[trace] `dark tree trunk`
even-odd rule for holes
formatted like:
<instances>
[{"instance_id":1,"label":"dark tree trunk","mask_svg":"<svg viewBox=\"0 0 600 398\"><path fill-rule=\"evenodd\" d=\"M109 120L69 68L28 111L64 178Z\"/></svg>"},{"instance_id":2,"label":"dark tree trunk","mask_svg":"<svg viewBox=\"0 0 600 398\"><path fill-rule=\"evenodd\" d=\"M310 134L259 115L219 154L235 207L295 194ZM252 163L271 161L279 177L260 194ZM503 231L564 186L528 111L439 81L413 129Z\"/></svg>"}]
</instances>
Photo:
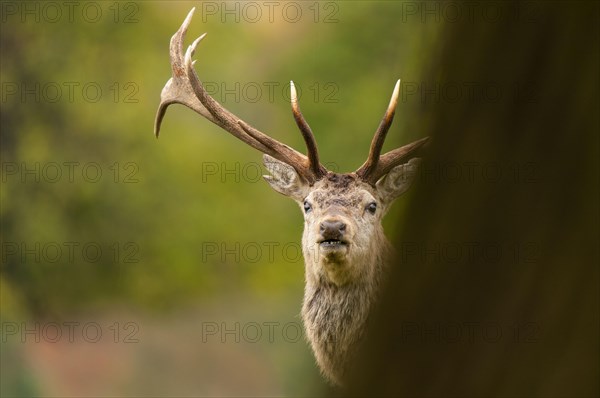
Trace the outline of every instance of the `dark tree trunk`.
<instances>
[{"instance_id":1,"label":"dark tree trunk","mask_svg":"<svg viewBox=\"0 0 600 398\"><path fill-rule=\"evenodd\" d=\"M472 21L465 17L456 23L447 23L440 57L433 57L428 88L439 82L438 93L425 95L423 105L431 111L433 123L423 133L434 138L417 182L412 189L397 246L399 255L379 310L373 315L371 329L348 389L349 395L521 397L586 397L599 395L599 271L598 267L599 87L599 4L595 2L566 2L528 3L492 2L506 13L493 24L476 12ZM451 85L461 87L462 97L455 101ZM464 10L469 9L468 3L456 3Z\"/></svg>"}]
</instances>

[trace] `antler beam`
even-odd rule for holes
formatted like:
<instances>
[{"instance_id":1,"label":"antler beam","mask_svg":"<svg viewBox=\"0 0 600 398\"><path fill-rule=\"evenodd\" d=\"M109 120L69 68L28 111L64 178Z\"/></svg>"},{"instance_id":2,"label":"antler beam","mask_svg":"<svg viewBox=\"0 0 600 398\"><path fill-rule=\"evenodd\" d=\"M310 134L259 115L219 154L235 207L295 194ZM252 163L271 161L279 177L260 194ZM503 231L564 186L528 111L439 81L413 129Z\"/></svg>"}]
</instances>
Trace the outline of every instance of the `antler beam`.
<instances>
[{"instance_id":1,"label":"antler beam","mask_svg":"<svg viewBox=\"0 0 600 398\"><path fill-rule=\"evenodd\" d=\"M158 137L162 121L169 105L176 103L182 104L188 107L250 146L283 162L293 167L303 179L312 184L326 174L326 170L318 161L318 154L314 136L299 112L294 88L292 83L292 107L295 117L307 146L308 156L302 154L282 143L261 132L239 118L222 106L207 93L196 73L192 59L197 46L206 34L202 35L191 44L184 55L183 50L183 41L193 15L196 8L192 8L179 29L171 38L170 47L170 53L172 76L163 89L155 120L154 134Z\"/></svg>"}]
</instances>

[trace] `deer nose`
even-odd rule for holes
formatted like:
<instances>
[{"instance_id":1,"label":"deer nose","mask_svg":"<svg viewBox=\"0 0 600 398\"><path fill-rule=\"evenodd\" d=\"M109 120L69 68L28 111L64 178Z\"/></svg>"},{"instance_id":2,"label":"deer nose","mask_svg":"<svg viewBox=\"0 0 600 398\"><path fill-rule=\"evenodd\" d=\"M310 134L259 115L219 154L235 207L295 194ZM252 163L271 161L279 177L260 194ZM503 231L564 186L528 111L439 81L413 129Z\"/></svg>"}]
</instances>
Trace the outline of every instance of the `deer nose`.
<instances>
[{"instance_id":1,"label":"deer nose","mask_svg":"<svg viewBox=\"0 0 600 398\"><path fill-rule=\"evenodd\" d=\"M340 239L343 235L346 229L346 224L341 221L335 220L324 220L320 225L320 233L324 239Z\"/></svg>"}]
</instances>

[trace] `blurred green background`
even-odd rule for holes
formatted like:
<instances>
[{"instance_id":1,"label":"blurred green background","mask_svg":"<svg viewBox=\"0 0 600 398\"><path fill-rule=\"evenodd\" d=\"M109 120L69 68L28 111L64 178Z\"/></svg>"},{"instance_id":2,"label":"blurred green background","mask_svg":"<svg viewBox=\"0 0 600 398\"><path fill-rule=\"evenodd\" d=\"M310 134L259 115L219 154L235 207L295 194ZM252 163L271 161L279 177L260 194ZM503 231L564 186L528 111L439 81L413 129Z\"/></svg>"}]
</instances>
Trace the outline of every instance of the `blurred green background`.
<instances>
[{"instance_id":1,"label":"blurred green background","mask_svg":"<svg viewBox=\"0 0 600 398\"><path fill-rule=\"evenodd\" d=\"M161 89L170 76L168 41L193 5L197 8L186 42L208 31L196 55L196 70L216 99L248 123L303 152L303 143L291 116L288 91L290 79L299 87L302 110L315 132L323 162L334 171L354 171L363 161L396 79L417 85L425 68L435 65L435 48L442 21L431 17L425 23L412 9L423 5L413 2L156 2L1 2L1 194L1 392L3 396L314 395L324 388L306 342L295 337L303 289L303 262L298 253L303 220L296 204L271 190L258 176L264 171L259 154L183 106L171 106L164 121L159 141L152 136L153 123ZM403 96L385 149L425 136L429 113L418 95ZM405 206L401 200L388 217L386 228L392 238L394 221ZM94 342L98 329L103 335Z\"/></svg>"}]
</instances>

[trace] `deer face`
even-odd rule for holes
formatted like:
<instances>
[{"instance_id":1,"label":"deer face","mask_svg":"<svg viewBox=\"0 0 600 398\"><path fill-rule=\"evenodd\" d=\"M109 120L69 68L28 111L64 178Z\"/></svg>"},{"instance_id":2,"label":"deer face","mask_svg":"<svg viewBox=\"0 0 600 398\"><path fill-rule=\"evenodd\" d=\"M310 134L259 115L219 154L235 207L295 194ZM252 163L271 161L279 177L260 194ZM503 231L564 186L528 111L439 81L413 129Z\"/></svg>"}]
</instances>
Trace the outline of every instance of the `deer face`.
<instances>
[{"instance_id":1,"label":"deer face","mask_svg":"<svg viewBox=\"0 0 600 398\"><path fill-rule=\"evenodd\" d=\"M346 174L329 173L312 185L304 181L292 167L265 154L264 162L271 175L263 177L277 191L292 198L299 204L304 215L303 252L306 261L307 277L315 281L323 280L339 285L362 279L373 270L365 268L365 264L371 264L369 256L382 251L380 246L385 242L381 222L391 203L399 196L408 189L416 171L418 159L414 159L407 163L394 168L374 185L367 183L354 173Z\"/></svg>"}]
</instances>

